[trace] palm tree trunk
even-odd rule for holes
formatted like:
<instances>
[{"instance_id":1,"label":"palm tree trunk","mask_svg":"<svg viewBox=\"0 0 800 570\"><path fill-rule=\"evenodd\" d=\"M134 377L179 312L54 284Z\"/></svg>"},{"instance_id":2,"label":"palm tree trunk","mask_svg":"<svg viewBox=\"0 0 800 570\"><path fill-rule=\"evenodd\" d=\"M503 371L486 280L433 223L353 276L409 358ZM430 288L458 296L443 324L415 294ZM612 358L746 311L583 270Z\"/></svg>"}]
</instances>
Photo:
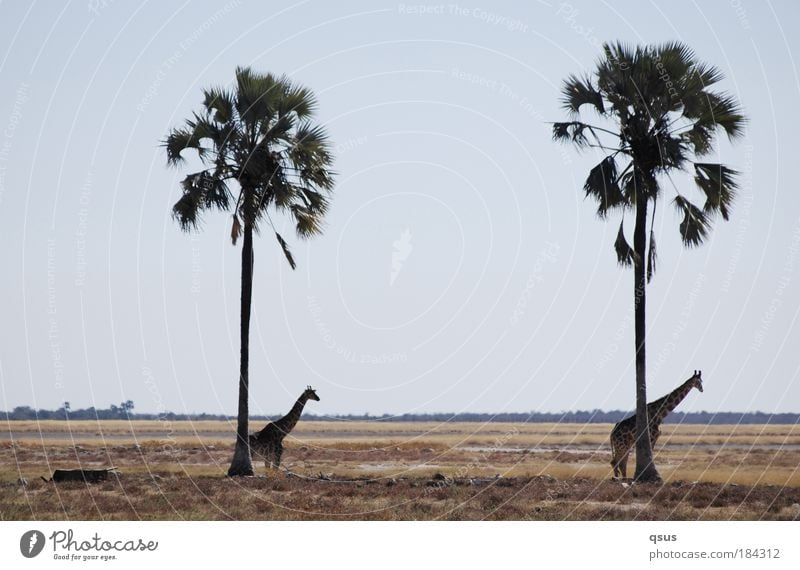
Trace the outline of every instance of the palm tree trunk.
<instances>
[{"instance_id":1,"label":"palm tree trunk","mask_svg":"<svg viewBox=\"0 0 800 570\"><path fill-rule=\"evenodd\" d=\"M644 482L654 482L662 480L653 461L652 445L648 428L649 420L647 410L646 375L646 354L645 350L646 338L646 285L647 207L648 199L641 190L637 195L636 210L636 219L634 231L634 248L636 259L634 264L635 296L635 356L636 378L636 467L634 480Z\"/></svg>"},{"instance_id":2,"label":"palm tree trunk","mask_svg":"<svg viewBox=\"0 0 800 570\"><path fill-rule=\"evenodd\" d=\"M248 439L249 425L249 407L248 403L249 393L249 329L252 297L253 265L252 224L245 223L242 253L240 335L241 344L240 351L240 366L237 433L237 438L234 455L227 476L250 476L254 475Z\"/></svg>"}]
</instances>

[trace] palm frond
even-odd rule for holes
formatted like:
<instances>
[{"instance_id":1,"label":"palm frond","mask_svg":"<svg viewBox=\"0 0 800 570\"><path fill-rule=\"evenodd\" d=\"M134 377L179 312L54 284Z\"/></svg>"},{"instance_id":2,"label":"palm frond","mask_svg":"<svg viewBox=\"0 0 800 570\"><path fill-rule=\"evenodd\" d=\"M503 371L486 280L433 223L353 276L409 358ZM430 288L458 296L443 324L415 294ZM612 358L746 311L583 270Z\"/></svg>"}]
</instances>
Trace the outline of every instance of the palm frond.
<instances>
[{"instance_id":1,"label":"palm frond","mask_svg":"<svg viewBox=\"0 0 800 570\"><path fill-rule=\"evenodd\" d=\"M703 211L713 213L719 212L725 221L729 219L729 210L738 189L738 184L736 180L737 172L721 164L695 163L695 182L705 194L706 200Z\"/></svg>"},{"instance_id":2,"label":"palm frond","mask_svg":"<svg viewBox=\"0 0 800 570\"><path fill-rule=\"evenodd\" d=\"M686 88L687 78L694 74L695 57L694 52L682 42L672 41L647 50L647 59L651 67L648 71L651 81L648 90L655 98L651 105L660 113L679 111L683 104L682 96Z\"/></svg>"},{"instance_id":3,"label":"palm frond","mask_svg":"<svg viewBox=\"0 0 800 570\"><path fill-rule=\"evenodd\" d=\"M229 209L231 203L232 197L224 178L214 175L208 174L205 178L206 192L205 199L209 207L213 207L221 211L225 211Z\"/></svg>"},{"instance_id":4,"label":"palm frond","mask_svg":"<svg viewBox=\"0 0 800 570\"><path fill-rule=\"evenodd\" d=\"M291 211L296 223L296 231L298 236L302 238L309 238L322 232L322 220L320 215L316 212L311 211L306 207L295 204L291 207Z\"/></svg>"},{"instance_id":5,"label":"palm frond","mask_svg":"<svg viewBox=\"0 0 800 570\"><path fill-rule=\"evenodd\" d=\"M178 221L181 228L185 231L196 228L202 210L214 208L221 210L229 210L230 202L232 197L224 179L213 175L206 171L201 171L186 176L181 183L183 194L173 207L173 217Z\"/></svg>"},{"instance_id":6,"label":"palm frond","mask_svg":"<svg viewBox=\"0 0 800 570\"><path fill-rule=\"evenodd\" d=\"M703 211L679 194L673 201L677 210L683 214L683 219L679 226L682 242L688 247L695 247L701 245L706 238L710 227L709 220Z\"/></svg>"},{"instance_id":7,"label":"palm frond","mask_svg":"<svg viewBox=\"0 0 800 570\"><path fill-rule=\"evenodd\" d=\"M304 203L308 211L323 215L327 212L329 201L325 195L309 187L298 186L296 189L296 194Z\"/></svg>"},{"instance_id":8,"label":"palm frond","mask_svg":"<svg viewBox=\"0 0 800 570\"><path fill-rule=\"evenodd\" d=\"M283 115L278 115L276 119L271 122L266 121L262 121L259 128L260 134L264 135L263 141L274 142L275 139L284 140L288 138L287 135L292 131L295 126L295 117L291 114L285 114Z\"/></svg>"},{"instance_id":9,"label":"palm frond","mask_svg":"<svg viewBox=\"0 0 800 570\"><path fill-rule=\"evenodd\" d=\"M315 112L317 105L316 99L313 93L310 89L300 86L290 85L285 95L281 100L281 104L279 108L279 113L283 115L291 113L298 117L300 120L306 119Z\"/></svg>"},{"instance_id":10,"label":"palm frond","mask_svg":"<svg viewBox=\"0 0 800 570\"><path fill-rule=\"evenodd\" d=\"M297 198L294 186L289 180L281 164L276 164L274 168L273 173L269 180L267 191L269 198L263 205L266 206L272 203L280 210L285 210L291 207L292 204L296 202Z\"/></svg>"},{"instance_id":11,"label":"palm frond","mask_svg":"<svg viewBox=\"0 0 800 570\"><path fill-rule=\"evenodd\" d=\"M703 156L709 154L713 149L714 130L713 125L704 122L696 121L688 131L683 132L680 136L687 144L691 146L696 156Z\"/></svg>"},{"instance_id":12,"label":"palm frond","mask_svg":"<svg viewBox=\"0 0 800 570\"><path fill-rule=\"evenodd\" d=\"M612 43L603 43L603 49L605 56L605 62L600 62L610 66L610 69L619 70L623 72L628 72L632 71L638 62L639 58L640 50L624 43L620 41Z\"/></svg>"},{"instance_id":13,"label":"palm frond","mask_svg":"<svg viewBox=\"0 0 800 570\"><path fill-rule=\"evenodd\" d=\"M185 161L181 154L182 151L188 148L196 148L199 142L194 133L193 129L181 128L177 128L172 130L165 140L163 141L162 145L166 150L168 166L177 166Z\"/></svg>"},{"instance_id":14,"label":"palm frond","mask_svg":"<svg viewBox=\"0 0 800 570\"><path fill-rule=\"evenodd\" d=\"M695 54L691 48L679 41L671 41L654 47L648 54L657 64L661 64L663 71L659 71L659 75L662 82L666 82L665 79L670 79L676 82L693 72L695 61Z\"/></svg>"},{"instance_id":15,"label":"palm frond","mask_svg":"<svg viewBox=\"0 0 800 570\"><path fill-rule=\"evenodd\" d=\"M200 208L198 205L198 197L190 193L184 193L174 205L172 211L173 218L177 221L181 229L187 232L197 228Z\"/></svg>"},{"instance_id":16,"label":"palm frond","mask_svg":"<svg viewBox=\"0 0 800 570\"><path fill-rule=\"evenodd\" d=\"M626 267L632 266L639 259L632 247L628 243L625 237L623 228L624 220L620 224L619 230L614 245L619 265Z\"/></svg>"},{"instance_id":17,"label":"palm frond","mask_svg":"<svg viewBox=\"0 0 800 570\"><path fill-rule=\"evenodd\" d=\"M261 74L254 72L249 68L239 67L236 71L236 79L237 85L235 106L240 117L251 129L257 129L260 122L270 122L276 113L274 102L280 99L284 86L281 81L271 74Z\"/></svg>"},{"instance_id":18,"label":"palm frond","mask_svg":"<svg viewBox=\"0 0 800 570\"><path fill-rule=\"evenodd\" d=\"M568 122L557 122L553 124L553 139L559 142L572 142L579 148L589 146L589 141L583 132L590 127L584 123L576 121Z\"/></svg>"},{"instance_id":19,"label":"palm frond","mask_svg":"<svg viewBox=\"0 0 800 570\"><path fill-rule=\"evenodd\" d=\"M664 172L677 168L679 169L684 167L689 157L690 148L686 140L681 137L675 137L667 135L656 136L659 154L658 170Z\"/></svg>"},{"instance_id":20,"label":"palm frond","mask_svg":"<svg viewBox=\"0 0 800 570\"><path fill-rule=\"evenodd\" d=\"M649 241L647 259L647 282L649 283L655 273L657 264L657 255L655 237L652 228L650 232Z\"/></svg>"},{"instance_id":21,"label":"palm frond","mask_svg":"<svg viewBox=\"0 0 800 570\"><path fill-rule=\"evenodd\" d=\"M275 235L289 264L293 271L296 269L296 264L287 243L279 233L275 232Z\"/></svg>"},{"instance_id":22,"label":"palm frond","mask_svg":"<svg viewBox=\"0 0 800 570\"><path fill-rule=\"evenodd\" d=\"M203 208L216 208L220 210L228 210L232 197L227 186L224 179L213 175L207 171L202 171L188 176L181 182L185 193L191 193L197 195L199 205Z\"/></svg>"},{"instance_id":23,"label":"palm frond","mask_svg":"<svg viewBox=\"0 0 800 570\"><path fill-rule=\"evenodd\" d=\"M694 61L691 69L683 79L683 91L688 93L705 91L710 87L723 79L723 73L715 66L706 64L701 62Z\"/></svg>"},{"instance_id":24,"label":"palm frond","mask_svg":"<svg viewBox=\"0 0 800 570\"><path fill-rule=\"evenodd\" d=\"M605 218L610 210L617 207L623 207L628 204L619 186L616 162L613 156L607 156L597 165L591 169L584 185L584 190L587 197L591 196L597 201L598 205L597 215L601 218Z\"/></svg>"},{"instance_id":25,"label":"palm frond","mask_svg":"<svg viewBox=\"0 0 800 570\"><path fill-rule=\"evenodd\" d=\"M605 114L605 111L602 94L592 85L591 78L588 76L582 79L574 75L570 75L564 83L562 90L562 99L564 108L572 113L577 114L582 106L586 104L591 105L600 115Z\"/></svg>"},{"instance_id":26,"label":"palm frond","mask_svg":"<svg viewBox=\"0 0 800 570\"><path fill-rule=\"evenodd\" d=\"M297 128L291 149L291 155L293 159L300 159L297 161L310 160L325 160L330 157L328 145L328 136L325 128L321 125L314 125L307 121L303 121Z\"/></svg>"},{"instance_id":27,"label":"palm frond","mask_svg":"<svg viewBox=\"0 0 800 570\"><path fill-rule=\"evenodd\" d=\"M213 119L220 123L228 123L233 119L234 111L234 103L232 95L225 90L220 88L211 88L204 91L204 100L203 104L209 113L214 112Z\"/></svg>"},{"instance_id":28,"label":"palm frond","mask_svg":"<svg viewBox=\"0 0 800 570\"><path fill-rule=\"evenodd\" d=\"M731 140L735 139L743 135L746 121L743 114L740 106L733 96L720 95L711 93L707 95L708 99L708 103L699 119L715 125L722 128Z\"/></svg>"},{"instance_id":29,"label":"palm frond","mask_svg":"<svg viewBox=\"0 0 800 570\"><path fill-rule=\"evenodd\" d=\"M236 245L237 241L241 234L242 229L241 224L236 214L233 214L233 221L232 225L231 234L232 245Z\"/></svg>"}]
</instances>

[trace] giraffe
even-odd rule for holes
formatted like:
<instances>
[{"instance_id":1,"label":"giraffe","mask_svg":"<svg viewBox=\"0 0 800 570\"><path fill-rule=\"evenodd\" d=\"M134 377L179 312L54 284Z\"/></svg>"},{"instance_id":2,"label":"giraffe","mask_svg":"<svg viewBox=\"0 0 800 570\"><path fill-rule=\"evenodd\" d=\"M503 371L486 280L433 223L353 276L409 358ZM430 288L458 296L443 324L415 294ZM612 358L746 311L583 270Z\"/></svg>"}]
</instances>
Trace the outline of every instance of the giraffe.
<instances>
[{"instance_id":1,"label":"giraffe","mask_svg":"<svg viewBox=\"0 0 800 570\"><path fill-rule=\"evenodd\" d=\"M295 427L308 400L321 401L312 387L308 385L306 390L300 396L288 414L278 420L269 423L260 431L249 436L249 445L252 452L264 458L266 469L279 468L283 447L282 442L285 437Z\"/></svg>"},{"instance_id":2,"label":"giraffe","mask_svg":"<svg viewBox=\"0 0 800 570\"><path fill-rule=\"evenodd\" d=\"M701 371L695 370L693 375L676 389L663 397L648 404L647 411L651 444L653 448L660 434L660 425L663 420L688 394L692 388L696 388L703 393ZM611 465L613 466L615 479L619 477L626 478L627 472L627 462L630 451L634 444L636 431L636 416L634 415L622 420L615 425L611 433L610 439L612 451Z\"/></svg>"}]
</instances>

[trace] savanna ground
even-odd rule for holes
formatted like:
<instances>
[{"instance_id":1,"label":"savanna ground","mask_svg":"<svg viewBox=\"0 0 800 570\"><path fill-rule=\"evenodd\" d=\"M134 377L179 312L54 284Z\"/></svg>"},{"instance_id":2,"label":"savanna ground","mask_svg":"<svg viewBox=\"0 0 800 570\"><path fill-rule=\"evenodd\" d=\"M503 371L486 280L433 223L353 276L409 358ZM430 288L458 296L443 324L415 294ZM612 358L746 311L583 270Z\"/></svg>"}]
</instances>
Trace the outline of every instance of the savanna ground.
<instances>
[{"instance_id":1,"label":"savanna ground","mask_svg":"<svg viewBox=\"0 0 800 570\"><path fill-rule=\"evenodd\" d=\"M232 454L235 425L227 422L88 421L0 422L0 519L143 520L297 519L376 520L800 520L800 426L664 425L655 456L665 483L659 486L610 481L609 424L585 424L301 422L287 439L281 469L267 473L263 463L254 463L257 477L231 479L224 477ZM114 466L119 474L97 484L43 482L55 468L97 469Z\"/></svg>"}]
</instances>

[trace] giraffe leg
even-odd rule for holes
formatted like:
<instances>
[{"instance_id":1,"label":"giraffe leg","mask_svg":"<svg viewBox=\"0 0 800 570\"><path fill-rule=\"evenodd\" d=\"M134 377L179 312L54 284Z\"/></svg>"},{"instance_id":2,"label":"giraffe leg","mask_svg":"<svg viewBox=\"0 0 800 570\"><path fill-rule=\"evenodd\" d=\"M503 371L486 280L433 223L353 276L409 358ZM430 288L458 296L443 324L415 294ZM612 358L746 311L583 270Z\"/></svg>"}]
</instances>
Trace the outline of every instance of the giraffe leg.
<instances>
[{"instance_id":1,"label":"giraffe leg","mask_svg":"<svg viewBox=\"0 0 800 570\"><path fill-rule=\"evenodd\" d=\"M626 464L629 448L624 440L615 436L616 434L612 433L611 441L612 453L612 457L611 464L613 468L613 478L617 480L620 476L625 477L625 473L623 465Z\"/></svg>"},{"instance_id":2,"label":"giraffe leg","mask_svg":"<svg viewBox=\"0 0 800 570\"><path fill-rule=\"evenodd\" d=\"M613 468L613 479L617 479L619 475L619 460L616 448L612 445L612 455L611 464Z\"/></svg>"},{"instance_id":3,"label":"giraffe leg","mask_svg":"<svg viewBox=\"0 0 800 570\"><path fill-rule=\"evenodd\" d=\"M627 449L615 446L613 450L613 455L611 465L613 466L614 474L613 478L618 479L620 478L625 479L627 474L627 462L629 454L629 449Z\"/></svg>"},{"instance_id":4,"label":"giraffe leg","mask_svg":"<svg viewBox=\"0 0 800 570\"><path fill-rule=\"evenodd\" d=\"M619 465L619 469L623 480L627 478L627 465L629 454L629 450L624 453L624 454L620 460Z\"/></svg>"},{"instance_id":5,"label":"giraffe leg","mask_svg":"<svg viewBox=\"0 0 800 570\"><path fill-rule=\"evenodd\" d=\"M265 463L268 470L273 469L277 467L276 450L274 445L270 445L268 453L266 457Z\"/></svg>"},{"instance_id":6,"label":"giraffe leg","mask_svg":"<svg viewBox=\"0 0 800 570\"><path fill-rule=\"evenodd\" d=\"M264 465L266 470L267 470L267 474L272 467L271 454L271 450L267 448L263 450L262 457L264 461Z\"/></svg>"},{"instance_id":7,"label":"giraffe leg","mask_svg":"<svg viewBox=\"0 0 800 570\"><path fill-rule=\"evenodd\" d=\"M275 468L278 468L280 465L281 457L283 452L283 448L281 443L278 443L275 450Z\"/></svg>"}]
</instances>

